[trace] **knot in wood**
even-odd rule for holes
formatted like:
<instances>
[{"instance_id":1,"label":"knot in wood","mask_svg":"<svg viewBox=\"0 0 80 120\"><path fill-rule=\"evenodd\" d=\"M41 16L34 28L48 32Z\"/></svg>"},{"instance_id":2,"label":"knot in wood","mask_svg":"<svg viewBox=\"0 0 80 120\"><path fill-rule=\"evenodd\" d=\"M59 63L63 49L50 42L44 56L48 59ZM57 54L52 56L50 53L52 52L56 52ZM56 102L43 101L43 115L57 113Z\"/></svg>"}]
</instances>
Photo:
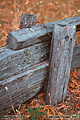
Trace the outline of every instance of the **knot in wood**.
<instances>
[{"instance_id":1,"label":"knot in wood","mask_svg":"<svg viewBox=\"0 0 80 120\"><path fill-rule=\"evenodd\" d=\"M65 35L65 37L66 42L69 38L68 34L66 37Z\"/></svg>"}]
</instances>

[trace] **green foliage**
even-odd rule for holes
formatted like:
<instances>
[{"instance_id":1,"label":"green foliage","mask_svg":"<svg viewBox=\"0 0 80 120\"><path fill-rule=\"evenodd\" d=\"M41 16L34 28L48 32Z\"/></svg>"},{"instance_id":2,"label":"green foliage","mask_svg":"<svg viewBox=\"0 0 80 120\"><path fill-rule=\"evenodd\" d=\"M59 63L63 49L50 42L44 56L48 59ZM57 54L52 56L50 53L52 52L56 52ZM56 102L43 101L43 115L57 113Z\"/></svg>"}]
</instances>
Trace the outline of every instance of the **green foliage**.
<instances>
[{"instance_id":1,"label":"green foliage","mask_svg":"<svg viewBox=\"0 0 80 120\"><path fill-rule=\"evenodd\" d=\"M31 107L27 108L29 113L31 114L31 118L32 120L36 120L36 115L41 116L41 117L47 113L43 112L40 112L41 107L39 107L35 110L32 109L34 108L29 108Z\"/></svg>"},{"instance_id":2,"label":"green foliage","mask_svg":"<svg viewBox=\"0 0 80 120\"><path fill-rule=\"evenodd\" d=\"M36 112L39 112L41 108L39 106L36 110Z\"/></svg>"},{"instance_id":3,"label":"green foliage","mask_svg":"<svg viewBox=\"0 0 80 120\"><path fill-rule=\"evenodd\" d=\"M32 118L30 119L35 120L36 120L36 115L35 114L31 116Z\"/></svg>"},{"instance_id":4,"label":"green foliage","mask_svg":"<svg viewBox=\"0 0 80 120\"><path fill-rule=\"evenodd\" d=\"M69 78L69 82L73 81L72 80L70 76Z\"/></svg>"},{"instance_id":5,"label":"green foliage","mask_svg":"<svg viewBox=\"0 0 80 120\"><path fill-rule=\"evenodd\" d=\"M77 69L76 69L78 73L79 71L78 67Z\"/></svg>"},{"instance_id":6,"label":"green foliage","mask_svg":"<svg viewBox=\"0 0 80 120\"><path fill-rule=\"evenodd\" d=\"M34 113L33 108L30 108L29 106L28 111L31 115L32 114Z\"/></svg>"}]
</instances>

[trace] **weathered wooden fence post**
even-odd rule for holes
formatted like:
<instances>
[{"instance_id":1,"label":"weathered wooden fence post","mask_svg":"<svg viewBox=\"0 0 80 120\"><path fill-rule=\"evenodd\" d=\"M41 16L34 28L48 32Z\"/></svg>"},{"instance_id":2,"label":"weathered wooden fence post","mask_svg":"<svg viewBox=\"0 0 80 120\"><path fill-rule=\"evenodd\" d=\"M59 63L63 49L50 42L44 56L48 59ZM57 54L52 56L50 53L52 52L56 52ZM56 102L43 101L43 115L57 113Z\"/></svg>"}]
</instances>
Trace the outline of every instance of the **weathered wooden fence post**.
<instances>
[{"instance_id":1,"label":"weathered wooden fence post","mask_svg":"<svg viewBox=\"0 0 80 120\"><path fill-rule=\"evenodd\" d=\"M54 27L53 33L53 37L51 43L50 60L50 67L49 78L47 90L47 96L46 98L47 104L51 104L54 105L61 102L61 101L65 99L66 95L67 87L69 79L70 70L71 66L71 62L73 53L73 49L75 41L75 35L76 27L73 25L66 26L58 24L55 24Z\"/></svg>"},{"instance_id":2,"label":"weathered wooden fence post","mask_svg":"<svg viewBox=\"0 0 80 120\"><path fill-rule=\"evenodd\" d=\"M22 14L20 18L20 29L25 28L30 28L35 25L36 21L36 16L31 14Z\"/></svg>"}]
</instances>

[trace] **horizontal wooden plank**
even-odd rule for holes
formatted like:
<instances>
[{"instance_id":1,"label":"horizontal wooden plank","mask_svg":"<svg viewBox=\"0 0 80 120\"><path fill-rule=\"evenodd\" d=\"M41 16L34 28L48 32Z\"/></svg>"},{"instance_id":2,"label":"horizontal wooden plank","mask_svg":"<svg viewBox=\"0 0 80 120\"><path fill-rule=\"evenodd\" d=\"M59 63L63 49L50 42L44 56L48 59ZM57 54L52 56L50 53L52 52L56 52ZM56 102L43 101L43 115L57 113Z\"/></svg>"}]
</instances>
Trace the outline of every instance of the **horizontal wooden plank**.
<instances>
[{"instance_id":1,"label":"horizontal wooden plank","mask_svg":"<svg viewBox=\"0 0 80 120\"><path fill-rule=\"evenodd\" d=\"M80 67L80 44L78 45L77 45L74 47L72 60L71 66L71 70L76 69L74 68Z\"/></svg>"},{"instance_id":2,"label":"horizontal wooden plank","mask_svg":"<svg viewBox=\"0 0 80 120\"><path fill-rule=\"evenodd\" d=\"M35 64L37 64L47 59L48 58L49 58L50 42L46 42L38 44L22 49L17 51L12 50L7 47L6 47L1 50L0 51L0 82L4 80L5 82L5 79L13 75L13 74L17 74L19 72L24 71Z\"/></svg>"},{"instance_id":3,"label":"horizontal wooden plank","mask_svg":"<svg viewBox=\"0 0 80 120\"><path fill-rule=\"evenodd\" d=\"M10 48L14 49L14 50L23 48L34 44L42 42L43 40L42 41L38 39L36 38L38 38L45 35L49 33L52 33L54 24L68 24L66 25L71 24L76 26L76 31L79 30L80 30L80 16L76 17L74 17L65 19L58 21L47 23L39 25L37 25L31 28L27 28L14 31L10 32L8 35L7 39L7 43L6 43L9 47Z\"/></svg>"},{"instance_id":4,"label":"horizontal wooden plank","mask_svg":"<svg viewBox=\"0 0 80 120\"><path fill-rule=\"evenodd\" d=\"M4 80L3 85L0 86L0 114L3 115L10 110L11 110L11 105L10 96L11 96L14 107L18 106L21 102L22 103L27 100L31 98L39 92L43 84L43 83L47 76L47 65L43 63L42 63L35 65L31 68L28 70L17 75L11 77L7 79L6 78L6 83ZM8 91L4 88L7 87L8 89ZM8 93L9 91L9 95Z\"/></svg>"},{"instance_id":5,"label":"horizontal wooden plank","mask_svg":"<svg viewBox=\"0 0 80 120\"><path fill-rule=\"evenodd\" d=\"M27 69L28 71L29 67L30 67L34 65L35 64L37 64L46 60L49 59L50 47L50 41L48 41L46 42L37 44L23 49L16 51L12 50L7 47L5 47L1 50L0 51L0 84L4 83L2 82L5 81L9 76L10 78L13 74L17 74L21 72L22 70L23 72ZM72 62L71 69L75 69L75 68L80 66L80 44L76 46L75 45L74 49Z\"/></svg>"}]
</instances>

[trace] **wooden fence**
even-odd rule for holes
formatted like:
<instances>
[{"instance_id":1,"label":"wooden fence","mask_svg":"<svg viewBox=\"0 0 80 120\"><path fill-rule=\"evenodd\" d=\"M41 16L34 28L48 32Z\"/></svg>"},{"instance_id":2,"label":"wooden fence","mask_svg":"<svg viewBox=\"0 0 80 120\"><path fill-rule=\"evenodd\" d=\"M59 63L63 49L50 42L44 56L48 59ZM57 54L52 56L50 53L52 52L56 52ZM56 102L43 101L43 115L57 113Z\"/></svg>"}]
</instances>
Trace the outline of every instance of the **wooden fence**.
<instances>
[{"instance_id":1,"label":"wooden fence","mask_svg":"<svg viewBox=\"0 0 80 120\"><path fill-rule=\"evenodd\" d=\"M8 46L4 47L0 50L0 114L3 115L10 110L11 110L11 103L10 96L12 100L12 103L14 106L15 107L27 100L28 100L34 96L39 92L42 87L44 83L47 83L49 72L49 66L50 62L49 59L51 42L53 29L54 29L54 26L60 24L65 26L64 24L72 25L76 26L76 32L80 30L80 15L79 17L75 17L62 20L48 23L37 25L36 25L31 28L26 28L10 32L8 35L7 42ZM75 46L74 46L72 59L71 66L71 70L72 70L80 66L80 44Z\"/></svg>"}]
</instances>

